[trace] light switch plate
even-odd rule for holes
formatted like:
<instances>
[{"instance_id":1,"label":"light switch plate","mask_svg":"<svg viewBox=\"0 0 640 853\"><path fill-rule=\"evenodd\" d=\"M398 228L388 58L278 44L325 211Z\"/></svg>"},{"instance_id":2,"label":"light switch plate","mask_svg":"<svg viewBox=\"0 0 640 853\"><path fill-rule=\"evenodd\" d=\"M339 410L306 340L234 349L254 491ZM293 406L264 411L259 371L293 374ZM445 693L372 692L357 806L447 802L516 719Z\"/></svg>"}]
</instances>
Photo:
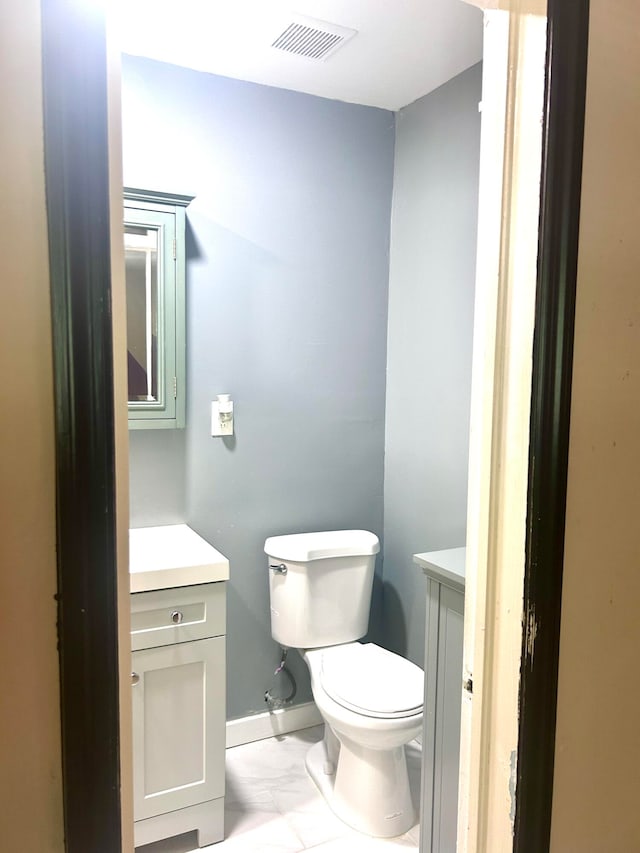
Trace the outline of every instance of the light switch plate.
<instances>
[{"instance_id":1,"label":"light switch plate","mask_svg":"<svg viewBox=\"0 0 640 853\"><path fill-rule=\"evenodd\" d=\"M211 437L222 436L229 436L233 435L234 428L233 425L233 409L231 412L231 417L229 421L223 424L220 421L219 402L214 400L211 404Z\"/></svg>"}]
</instances>

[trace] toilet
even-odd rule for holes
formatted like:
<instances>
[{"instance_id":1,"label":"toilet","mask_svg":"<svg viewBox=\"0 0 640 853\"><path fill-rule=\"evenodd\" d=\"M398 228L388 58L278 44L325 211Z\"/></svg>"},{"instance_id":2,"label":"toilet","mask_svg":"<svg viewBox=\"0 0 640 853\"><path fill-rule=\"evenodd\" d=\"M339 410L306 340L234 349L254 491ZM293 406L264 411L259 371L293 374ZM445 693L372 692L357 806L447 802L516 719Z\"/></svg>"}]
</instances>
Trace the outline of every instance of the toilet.
<instances>
[{"instance_id":1,"label":"toilet","mask_svg":"<svg viewBox=\"0 0 640 853\"><path fill-rule=\"evenodd\" d=\"M333 811L354 829L371 836L391 837L405 833L416 822L407 773L405 745L419 734L422 728L424 672L415 664L374 644L357 642L367 633L376 554L381 546L375 534L358 529L274 536L267 539L264 548L268 558L272 637L283 647L299 649L309 668L314 699L325 723L324 740L310 748L306 761L307 770Z\"/></svg>"}]
</instances>

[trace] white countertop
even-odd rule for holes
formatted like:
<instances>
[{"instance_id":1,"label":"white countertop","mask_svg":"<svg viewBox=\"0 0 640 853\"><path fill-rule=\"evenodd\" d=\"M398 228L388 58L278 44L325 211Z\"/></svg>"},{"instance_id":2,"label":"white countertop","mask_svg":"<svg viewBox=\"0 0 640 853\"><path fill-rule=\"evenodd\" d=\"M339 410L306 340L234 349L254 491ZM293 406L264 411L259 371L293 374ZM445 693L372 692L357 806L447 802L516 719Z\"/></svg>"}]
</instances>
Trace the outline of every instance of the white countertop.
<instances>
[{"instance_id":1,"label":"white countertop","mask_svg":"<svg viewBox=\"0 0 640 853\"><path fill-rule=\"evenodd\" d=\"M465 572L466 546L451 549L415 554L413 558L414 562L421 567L425 574L441 583L463 591L465 586Z\"/></svg>"},{"instance_id":2,"label":"white countertop","mask_svg":"<svg viewBox=\"0 0 640 853\"><path fill-rule=\"evenodd\" d=\"M142 528L129 529L129 555L130 589L132 593L229 580L229 561L186 524Z\"/></svg>"}]
</instances>

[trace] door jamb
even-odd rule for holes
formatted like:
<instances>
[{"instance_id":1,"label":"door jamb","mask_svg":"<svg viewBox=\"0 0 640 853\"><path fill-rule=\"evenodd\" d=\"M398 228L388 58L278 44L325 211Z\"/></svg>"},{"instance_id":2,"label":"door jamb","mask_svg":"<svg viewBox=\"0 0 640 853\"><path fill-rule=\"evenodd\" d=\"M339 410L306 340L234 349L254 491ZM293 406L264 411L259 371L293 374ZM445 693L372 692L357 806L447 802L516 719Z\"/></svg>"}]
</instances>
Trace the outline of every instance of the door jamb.
<instances>
[{"instance_id":1,"label":"door jamb","mask_svg":"<svg viewBox=\"0 0 640 853\"><path fill-rule=\"evenodd\" d=\"M534 335L525 580L519 702L520 712L518 746L514 853L549 849L551 827L562 590L576 290L586 88L589 0L567 3L562 0L549 0L544 140L535 331Z\"/></svg>"},{"instance_id":2,"label":"door jamb","mask_svg":"<svg viewBox=\"0 0 640 853\"><path fill-rule=\"evenodd\" d=\"M99 4L69 3L65 0L42 0L43 107L46 192L49 243L56 444L58 626L65 847L69 853L121 852L118 639L113 381L106 46L104 13Z\"/></svg>"},{"instance_id":3,"label":"door jamb","mask_svg":"<svg viewBox=\"0 0 640 853\"><path fill-rule=\"evenodd\" d=\"M485 26L506 28L495 40L509 40L509 76L522 77L504 99L507 127L501 210L486 248L479 239L479 276L486 273L490 281L479 279L479 301L489 296L490 308L480 304L479 341L473 352L490 356L474 386L469 502L468 579L478 573L478 594L465 611L465 682L472 679L473 697L464 692L458 850L474 853L511 849L520 853L549 850L555 739L555 726L575 294L588 31L588 0L568 4L562 0L548 0L545 46L532 22L545 4L528 0L469 0L485 7ZM527 41L533 45L531 78L536 86L545 72L540 155L528 161L541 163L537 256L526 258L529 227L522 230L519 195L534 183L530 170L517 171L518 134L508 122L519 122L517 97L527 97ZM511 308L523 287L536 302L526 306L536 323ZM532 361L532 371L513 385L511 373L523 357ZM514 278L512 253L514 247L526 261ZM518 635L521 640L521 660L509 653ZM498 104L489 124L502 121ZM507 350L514 364L499 363ZM523 335L530 353L520 350ZM544 65L535 57L546 55Z\"/></svg>"}]
</instances>

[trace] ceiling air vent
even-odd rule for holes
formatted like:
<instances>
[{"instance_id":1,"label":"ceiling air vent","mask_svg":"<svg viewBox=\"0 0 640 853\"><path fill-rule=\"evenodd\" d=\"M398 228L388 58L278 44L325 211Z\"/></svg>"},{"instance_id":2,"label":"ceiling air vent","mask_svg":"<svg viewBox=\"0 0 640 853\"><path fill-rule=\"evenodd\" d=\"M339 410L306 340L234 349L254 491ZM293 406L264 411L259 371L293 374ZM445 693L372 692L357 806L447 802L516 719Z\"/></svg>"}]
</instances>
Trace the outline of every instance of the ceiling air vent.
<instances>
[{"instance_id":1,"label":"ceiling air vent","mask_svg":"<svg viewBox=\"0 0 640 853\"><path fill-rule=\"evenodd\" d=\"M356 30L346 28L330 23L310 18L296 17L273 42L271 46L280 50L310 59L319 61L326 59L356 34Z\"/></svg>"}]
</instances>

